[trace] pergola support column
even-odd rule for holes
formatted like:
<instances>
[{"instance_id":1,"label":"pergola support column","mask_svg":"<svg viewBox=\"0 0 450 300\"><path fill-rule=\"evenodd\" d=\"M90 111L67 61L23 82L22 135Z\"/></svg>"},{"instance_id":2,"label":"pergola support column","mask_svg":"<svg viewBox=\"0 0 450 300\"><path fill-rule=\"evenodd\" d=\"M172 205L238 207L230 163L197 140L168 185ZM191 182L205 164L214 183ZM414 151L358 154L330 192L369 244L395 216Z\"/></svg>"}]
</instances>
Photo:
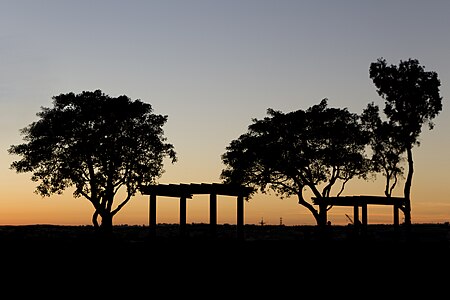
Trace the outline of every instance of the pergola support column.
<instances>
[{"instance_id":1,"label":"pergola support column","mask_svg":"<svg viewBox=\"0 0 450 300\"><path fill-rule=\"evenodd\" d=\"M358 233L360 229L361 225L361 223L359 219L359 207L358 205L354 205L353 210L353 214L354 218L353 223L354 221L354 227L355 233Z\"/></svg>"},{"instance_id":2,"label":"pergola support column","mask_svg":"<svg viewBox=\"0 0 450 300\"><path fill-rule=\"evenodd\" d=\"M396 204L394 204L393 207L393 218L394 230L398 230L399 226L399 206Z\"/></svg>"},{"instance_id":3,"label":"pergola support column","mask_svg":"<svg viewBox=\"0 0 450 300\"><path fill-rule=\"evenodd\" d=\"M237 239L242 240L244 239L244 197L242 196L238 196L237 199Z\"/></svg>"},{"instance_id":4,"label":"pergola support column","mask_svg":"<svg viewBox=\"0 0 450 300\"><path fill-rule=\"evenodd\" d=\"M181 198L180 196L179 211L179 218L180 232L180 236L185 237L186 235L186 225L187 215L186 202L186 198L187 197L183 196Z\"/></svg>"},{"instance_id":5,"label":"pergola support column","mask_svg":"<svg viewBox=\"0 0 450 300\"><path fill-rule=\"evenodd\" d=\"M212 238L215 238L217 234L217 195L213 193L211 193L210 196L210 213L209 211L210 219L210 234Z\"/></svg>"},{"instance_id":6,"label":"pergola support column","mask_svg":"<svg viewBox=\"0 0 450 300\"><path fill-rule=\"evenodd\" d=\"M367 208L367 204L362 204L361 208L362 212L362 233L365 234L367 233L368 219Z\"/></svg>"},{"instance_id":7,"label":"pergola support column","mask_svg":"<svg viewBox=\"0 0 450 300\"><path fill-rule=\"evenodd\" d=\"M149 234L151 238L154 238L156 235L156 223L157 225L156 216L156 209L157 209L156 205L156 201L157 197L156 194L150 194L149 205Z\"/></svg>"}]
</instances>

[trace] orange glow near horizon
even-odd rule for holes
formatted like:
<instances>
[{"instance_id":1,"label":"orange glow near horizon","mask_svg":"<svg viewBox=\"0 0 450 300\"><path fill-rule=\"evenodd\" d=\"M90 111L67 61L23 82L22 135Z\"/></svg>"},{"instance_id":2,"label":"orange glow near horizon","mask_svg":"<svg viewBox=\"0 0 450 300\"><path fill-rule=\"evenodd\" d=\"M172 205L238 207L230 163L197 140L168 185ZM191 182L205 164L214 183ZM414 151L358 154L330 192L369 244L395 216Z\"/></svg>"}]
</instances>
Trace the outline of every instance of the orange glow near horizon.
<instances>
[{"instance_id":1,"label":"orange glow near horizon","mask_svg":"<svg viewBox=\"0 0 450 300\"><path fill-rule=\"evenodd\" d=\"M84 198L73 198L71 189L67 189L63 194L44 198L33 193L36 184L30 180L29 174L18 174L11 170L7 170L1 179L5 185L0 212L0 225L56 224L65 225L92 225L91 219L93 208L90 202ZM412 223L444 223L450 220L450 205L446 196L446 177L431 177L426 174L433 166L421 164L424 153L417 151L416 160L416 172L413 179L412 196ZM244 223L249 224L258 224L262 219L267 224L276 225L281 223L285 225L316 225L315 219L305 207L298 205L296 197L281 199L272 193L265 194L257 193L249 201L245 201L244 210ZM137 194L114 218L114 224L143 225L149 225L149 196ZM194 195L192 199L187 199L187 223L209 223L209 195ZM353 180L348 183L344 195L383 195L384 179L381 175L369 181ZM179 223L179 202L178 198L162 197L157 197L157 223ZM217 224L236 224L236 198L228 196L217 196ZM369 205L368 210L368 224L393 224L393 216L392 207ZM328 214L328 219L335 225L345 225L349 223L347 215L353 218L353 209L349 207L333 207ZM182 177L188 176L189 173L174 172L175 166L168 166L168 171L165 175L165 183L185 183L178 180ZM403 181L400 181L393 196L402 196ZM311 193L305 193L305 199L311 197ZM220 164L211 170L220 170ZM203 182L219 182L217 179ZM117 203L121 199L119 194L116 199ZM403 216L400 212L400 221L403 222Z\"/></svg>"},{"instance_id":2,"label":"orange glow near horizon","mask_svg":"<svg viewBox=\"0 0 450 300\"><path fill-rule=\"evenodd\" d=\"M6 198L3 202L3 208L0 212L0 225L20 225L43 224L68 225L92 225L91 220L93 209L89 201L83 198L74 199L69 191L62 195L52 196L46 199L31 193L28 185L19 195L15 194L13 198ZM316 225L315 220L307 209L299 205L295 197L281 199L273 195L258 194L244 204L244 223L249 224L258 224L262 220L269 225ZM450 205L443 199L436 198L428 201L419 197L419 192L417 196L413 194L412 209L412 223L441 223L448 222ZM149 195L136 195L114 218L114 225L149 225ZM187 223L209 223L209 195L194 195L192 199L187 199ZM179 222L179 198L157 197L157 222L175 224ZM217 196L217 224L236 224L236 198L228 196ZM391 206L368 205L368 224L393 224L393 210ZM333 207L328 214L328 218L334 225L345 225L350 222L347 215L353 219L353 207ZM403 222L403 217L400 213L400 221ZM369 194L371 193L358 193L354 194Z\"/></svg>"}]
</instances>

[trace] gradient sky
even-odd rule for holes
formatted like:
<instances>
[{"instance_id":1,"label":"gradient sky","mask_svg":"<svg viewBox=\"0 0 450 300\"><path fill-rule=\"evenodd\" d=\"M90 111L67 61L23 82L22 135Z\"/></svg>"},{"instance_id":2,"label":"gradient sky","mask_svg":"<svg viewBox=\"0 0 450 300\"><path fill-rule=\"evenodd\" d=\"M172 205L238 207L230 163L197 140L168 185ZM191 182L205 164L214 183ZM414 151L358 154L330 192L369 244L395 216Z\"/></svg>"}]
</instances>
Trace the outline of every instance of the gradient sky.
<instances>
[{"instance_id":1,"label":"gradient sky","mask_svg":"<svg viewBox=\"0 0 450 300\"><path fill-rule=\"evenodd\" d=\"M369 102L384 105L368 75L369 65L382 56L392 65L409 58L417 58L427 71L436 71L441 82L443 110L435 120L435 129L430 131L425 127L420 137L421 146L414 148L415 170L412 191L412 223L437 223L450 221L450 115L447 102L450 97L450 1L442 0L414 1L359 1L296 1L284 0L170 1L94 1L44 1L0 0L0 185L0 225L35 224L90 225L93 208L85 198L73 199L71 189L61 195L43 198L33 193L36 184L30 181L30 174L17 174L8 167L17 158L6 153L9 146L23 142L19 130L35 120L41 106L51 107L51 97L62 93L100 90L111 96L125 95L151 104L157 114L168 115L168 121L164 127L166 136L177 152L179 162L165 165L166 173L159 179L159 183L185 183L218 182L223 165L220 158L229 142L245 132L252 119L264 117L268 108L284 111L306 109L327 97L331 107L346 107L352 112L361 113ZM316 223L308 210L297 204L296 198L280 199L272 195L256 195L245 204L245 223L255 224L262 220L269 224L304 225ZM114 219L115 224L148 225L148 196L137 195ZM384 180L380 175L377 180L368 182L353 181L348 184L345 195L382 195ZM187 222L208 222L208 196L196 196L187 203ZM158 223L178 223L178 199L159 197L158 202ZM218 222L236 224L235 199L231 197L218 197ZM369 206L368 223L392 223L392 207ZM348 208L332 208L328 218L335 224L346 224L353 211ZM402 195L403 180L393 194Z\"/></svg>"}]
</instances>

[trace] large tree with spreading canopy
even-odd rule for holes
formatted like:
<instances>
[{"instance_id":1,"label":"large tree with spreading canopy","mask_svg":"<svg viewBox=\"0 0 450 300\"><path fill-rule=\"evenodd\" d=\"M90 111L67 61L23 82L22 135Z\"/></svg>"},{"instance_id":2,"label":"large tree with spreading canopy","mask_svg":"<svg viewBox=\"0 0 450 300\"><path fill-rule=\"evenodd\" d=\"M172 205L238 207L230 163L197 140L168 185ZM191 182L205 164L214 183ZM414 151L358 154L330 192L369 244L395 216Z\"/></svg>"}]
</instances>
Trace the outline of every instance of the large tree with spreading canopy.
<instances>
[{"instance_id":1,"label":"large tree with spreading canopy","mask_svg":"<svg viewBox=\"0 0 450 300\"><path fill-rule=\"evenodd\" d=\"M353 178L366 176L368 172L368 165L364 150L368 141L367 136L362 128L359 116L344 109L328 107L328 99L324 99L318 104L313 106L306 110L298 110L286 113L270 109L266 110L268 115L262 119L254 119L247 132L231 142L226 148L226 152L222 156L222 160L226 167L222 170L221 177L225 183L241 184L253 187L255 192L259 190L264 193L271 190L281 197L297 196L298 202L312 213L318 225L326 225L325 213L316 208L311 201L304 196L305 191L309 190L316 199L333 196L332 189L336 184L340 186L336 193L338 197L344 190L346 183Z\"/></svg>"},{"instance_id":2,"label":"large tree with spreading canopy","mask_svg":"<svg viewBox=\"0 0 450 300\"><path fill-rule=\"evenodd\" d=\"M11 164L11 168L20 173L32 172L31 180L38 183L35 192L43 196L62 193L67 187L74 187L73 196L86 198L94 208L92 219L93 226L105 233L112 233L113 218L130 200L142 185L154 183L163 173L163 163L165 158L170 158L173 163L177 160L173 145L165 141L163 126L167 120L167 116L154 114L152 106L139 100L132 100L126 96L111 97L98 90L93 91L84 91L79 94L70 93L53 96L53 108L42 107L36 115L40 118L21 130L25 143L13 145L8 149L9 153L22 157ZM121 198L115 203L120 194Z\"/></svg>"}]
</instances>

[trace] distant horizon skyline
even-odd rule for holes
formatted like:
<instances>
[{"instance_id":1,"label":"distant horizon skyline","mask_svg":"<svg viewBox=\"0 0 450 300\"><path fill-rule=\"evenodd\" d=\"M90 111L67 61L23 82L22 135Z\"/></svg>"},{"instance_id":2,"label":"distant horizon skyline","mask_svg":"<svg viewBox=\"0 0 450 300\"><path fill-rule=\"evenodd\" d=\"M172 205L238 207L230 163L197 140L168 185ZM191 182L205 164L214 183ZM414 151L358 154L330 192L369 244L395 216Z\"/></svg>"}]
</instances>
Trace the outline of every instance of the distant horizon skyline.
<instances>
[{"instance_id":1,"label":"distant horizon skyline","mask_svg":"<svg viewBox=\"0 0 450 300\"><path fill-rule=\"evenodd\" d=\"M436 117L433 131L424 127L419 138L421 145L413 148L415 171L412 186L412 223L444 223L450 221L450 158L447 153L450 146L450 112L447 107L450 91L450 37L447 32L450 27L450 2L435 0L425 2L400 0L365 3L356 0L332 1L274 1L234 0L223 2L197 0L189 1L120 1L15 1L5 0L0 15L0 148L4 149L0 156L2 195L0 199L0 225L54 224L67 225L90 225L93 209L85 198L73 198L71 188L60 195L43 198L33 193L36 185L29 174L17 174L8 168L15 158L7 153L8 146L22 142L19 130L34 121L41 107L51 107L51 98L62 93L100 90L111 96L125 95L152 105L155 113L169 116L163 132L180 158L175 164L165 163L160 183L219 183L223 166L220 158L228 144L246 131L253 118L264 118L269 108L286 112L307 108L327 97L330 107L346 108L359 115L370 101L382 108L384 104L369 76L369 64L384 56L389 64L398 64L401 60L418 59L427 71L436 71L440 80L443 111ZM245 204L245 224L257 224L262 219L268 224L278 224L281 217L285 225L314 225L315 221L308 211L299 205L296 198L281 199L272 193L266 195L258 193ZM114 224L148 225L148 197L138 194L114 217ZM351 180L343 195L384 195L384 178L378 175L374 180ZM187 223L208 222L208 196L195 196L187 202ZM161 197L158 201L158 223L178 223L178 199ZM235 223L235 201L228 197L218 197L218 223ZM392 224L392 208L369 206L369 224ZM345 225L353 214L352 208L333 207L328 213L332 224ZM403 195L403 178L394 191L395 196Z\"/></svg>"}]
</instances>

